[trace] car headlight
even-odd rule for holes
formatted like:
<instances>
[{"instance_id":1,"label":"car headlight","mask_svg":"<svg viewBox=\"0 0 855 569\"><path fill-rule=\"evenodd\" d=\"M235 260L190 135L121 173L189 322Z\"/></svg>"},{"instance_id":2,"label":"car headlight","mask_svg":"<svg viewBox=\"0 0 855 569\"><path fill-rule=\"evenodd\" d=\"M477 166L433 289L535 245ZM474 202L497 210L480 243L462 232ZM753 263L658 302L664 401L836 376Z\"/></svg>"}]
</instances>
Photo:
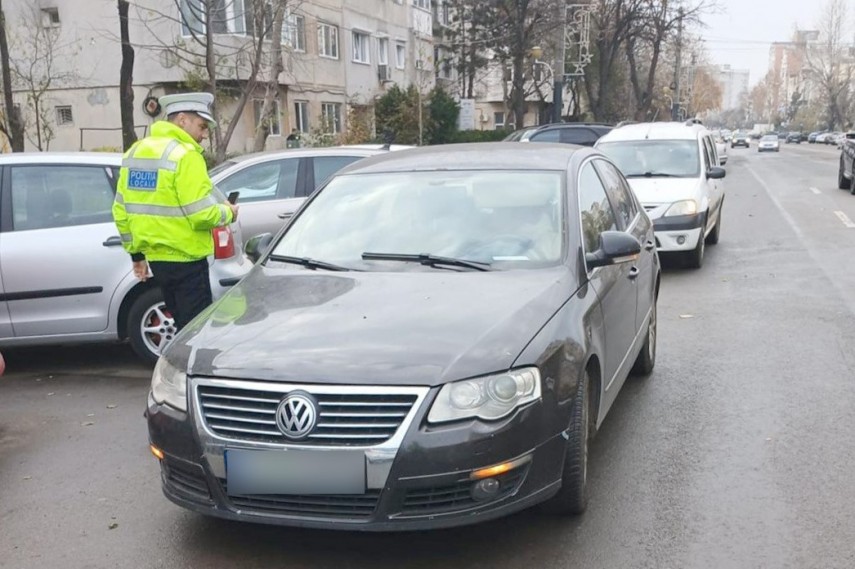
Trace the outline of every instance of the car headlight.
<instances>
[{"instance_id":1,"label":"car headlight","mask_svg":"<svg viewBox=\"0 0 855 569\"><path fill-rule=\"evenodd\" d=\"M684 200L673 203L664 214L663 217L683 215L692 215L698 213L698 206L696 201L692 200Z\"/></svg>"},{"instance_id":2,"label":"car headlight","mask_svg":"<svg viewBox=\"0 0 855 569\"><path fill-rule=\"evenodd\" d=\"M159 404L166 404L179 410L183 411L187 411L186 382L186 373L169 363L164 357L160 357L155 367L153 372L151 389L154 400Z\"/></svg>"},{"instance_id":3,"label":"car headlight","mask_svg":"<svg viewBox=\"0 0 855 569\"><path fill-rule=\"evenodd\" d=\"M433 404L428 417L428 422L435 423L453 421L466 418L477 418L485 420L494 420L504 417L522 405L539 400L541 396L541 380L538 368L529 367L510 371L505 373L458 381L444 385Z\"/></svg>"}]
</instances>

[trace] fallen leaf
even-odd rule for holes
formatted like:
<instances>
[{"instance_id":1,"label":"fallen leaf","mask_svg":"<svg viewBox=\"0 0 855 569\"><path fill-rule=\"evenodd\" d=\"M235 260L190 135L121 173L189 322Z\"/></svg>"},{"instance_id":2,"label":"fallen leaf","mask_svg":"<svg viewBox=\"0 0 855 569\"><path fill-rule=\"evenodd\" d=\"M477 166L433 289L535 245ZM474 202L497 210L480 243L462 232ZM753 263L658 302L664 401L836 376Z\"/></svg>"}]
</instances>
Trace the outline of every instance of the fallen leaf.
<instances>
[{"instance_id":1,"label":"fallen leaf","mask_svg":"<svg viewBox=\"0 0 855 569\"><path fill-rule=\"evenodd\" d=\"M32 476L25 476L24 475L23 480L31 480L32 478Z\"/></svg>"},{"instance_id":2,"label":"fallen leaf","mask_svg":"<svg viewBox=\"0 0 855 569\"><path fill-rule=\"evenodd\" d=\"M90 422L86 422L82 423L82 426L91 426L95 424L94 422L88 421Z\"/></svg>"},{"instance_id":3,"label":"fallen leaf","mask_svg":"<svg viewBox=\"0 0 855 569\"><path fill-rule=\"evenodd\" d=\"M114 522L109 524L108 529L111 530L115 529L118 527L118 523L117 523Z\"/></svg>"},{"instance_id":4,"label":"fallen leaf","mask_svg":"<svg viewBox=\"0 0 855 569\"><path fill-rule=\"evenodd\" d=\"M52 396L55 395L55 392L50 392L49 391L48 396Z\"/></svg>"},{"instance_id":5,"label":"fallen leaf","mask_svg":"<svg viewBox=\"0 0 855 569\"><path fill-rule=\"evenodd\" d=\"M109 409L114 409L118 406L114 404L108 404L107 407Z\"/></svg>"},{"instance_id":6,"label":"fallen leaf","mask_svg":"<svg viewBox=\"0 0 855 569\"><path fill-rule=\"evenodd\" d=\"M690 319L695 317L694 315L690 314L681 314L679 317L682 319Z\"/></svg>"},{"instance_id":7,"label":"fallen leaf","mask_svg":"<svg viewBox=\"0 0 855 569\"><path fill-rule=\"evenodd\" d=\"M89 413L91 414L87 414L87 417L93 417L96 415L93 413Z\"/></svg>"}]
</instances>

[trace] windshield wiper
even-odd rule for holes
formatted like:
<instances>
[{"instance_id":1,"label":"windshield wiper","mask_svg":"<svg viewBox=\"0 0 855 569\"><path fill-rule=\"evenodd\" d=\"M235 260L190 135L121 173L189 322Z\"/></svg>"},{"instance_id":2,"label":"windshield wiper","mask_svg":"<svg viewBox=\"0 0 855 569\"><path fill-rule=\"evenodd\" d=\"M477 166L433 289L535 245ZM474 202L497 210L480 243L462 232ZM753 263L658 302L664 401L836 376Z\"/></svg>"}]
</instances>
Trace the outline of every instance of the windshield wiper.
<instances>
[{"instance_id":1,"label":"windshield wiper","mask_svg":"<svg viewBox=\"0 0 855 569\"><path fill-rule=\"evenodd\" d=\"M631 174L624 176L627 178L648 177L646 178L655 177L679 177L679 176L672 174L661 172L648 171L641 174Z\"/></svg>"},{"instance_id":2,"label":"windshield wiper","mask_svg":"<svg viewBox=\"0 0 855 569\"><path fill-rule=\"evenodd\" d=\"M332 271L346 271L357 270L305 257L299 257L271 254L268 258L279 262L301 265L311 270L322 269Z\"/></svg>"},{"instance_id":3,"label":"windshield wiper","mask_svg":"<svg viewBox=\"0 0 855 569\"><path fill-rule=\"evenodd\" d=\"M439 256L425 253L421 254L406 254L384 253L363 252L361 256L363 260L413 261L419 262L423 265L433 266L438 265L447 265L468 268L480 271L491 271L490 264L448 257Z\"/></svg>"}]
</instances>

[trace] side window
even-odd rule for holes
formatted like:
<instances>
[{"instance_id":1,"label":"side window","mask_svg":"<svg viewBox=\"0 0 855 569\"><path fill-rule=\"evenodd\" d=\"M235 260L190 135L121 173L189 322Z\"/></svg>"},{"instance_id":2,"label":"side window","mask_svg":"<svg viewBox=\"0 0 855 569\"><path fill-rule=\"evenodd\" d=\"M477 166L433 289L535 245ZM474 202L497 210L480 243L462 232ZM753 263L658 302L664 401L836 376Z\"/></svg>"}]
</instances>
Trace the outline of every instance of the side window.
<instances>
[{"instance_id":1,"label":"side window","mask_svg":"<svg viewBox=\"0 0 855 569\"><path fill-rule=\"evenodd\" d=\"M615 210L622 229L626 229L631 226L638 212L635 202L632 197L631 192L618 170L611 164L603 160L595 160L596 168L600 175L608 196Z\"/></svg>"},{"instance_id":2,"label":"side window","mask_svg":"<svg viewBox=\"0 0 855 569\"><path fill-rule=\"evenodd\" d=\"M714 165L717 165L715 150L710 146L710 142L709 137L705 136L702 138L703 146L703 151L704 159L705 171Z\"/></svg>"},{"instance_id":3,"label":"side window","mask_svg":"<svg viewBox=\"0 0 855 569\"><path fill-rule=\"evenodd\" d=\"M317 157L313 158L313 166L315 190L328 180L327 179L346 166L364 157L358 156L326 156L322 157Z\"/></svg>"},{"instance_id":4,"label":"side window","mask_svg":"<svg viewBox=\"0 0 855 569\"><path fill-rule=\"evenodd\" d=\"M529 140L532 142L560 142L560 131L557 129L552 129L533 135Z\"/></svg>"},{"instance_id":5,"label":"side window","mask_svg":"<svg viewBox=\"0 0 855 569\"><path fill-rule=\"evenodd\" d=\"M593 130L586 128L564 128L559 130L561 143L576 144L586 146L592 146L595 144L599 137Z\"/></svg>"},{"instance_id":6,"label":"side window","mask_svg":"<svg viewBox=\"0 0 855 569\"><path fill-rule=\"evenodd\" d=\"M581 222L584 241L585 252L592 252L598 250L599 236L603 231L617 230L616 216L608 199L603 184L590 162L581 169L578 186Z\"/></svg>"},{"instance_id":7,"label":"side window","mask_svg":"<svg viewBox=\"0 0 855 569\"><path fill-rule=\"evenodd\" d=\"M112 222L111 210L114 199L114 193L108 173L109 168L100 166L43 165L39 166L15 166L11 168L13 230L20 231Z\"/></svg>"},{"instance_id":8,"label":"side window","mask_svg":"<svg viewBox=\"0 0 855 569\"><path fill-rule=\"evenodd\" d=\"M219 190L226 195L234 191L240 191L239 202L242 203L294 197L296 192L299 159L289 159L278 161L272 161L250 166L239 171L217 184Z\"/></svg>"}]
</instances>

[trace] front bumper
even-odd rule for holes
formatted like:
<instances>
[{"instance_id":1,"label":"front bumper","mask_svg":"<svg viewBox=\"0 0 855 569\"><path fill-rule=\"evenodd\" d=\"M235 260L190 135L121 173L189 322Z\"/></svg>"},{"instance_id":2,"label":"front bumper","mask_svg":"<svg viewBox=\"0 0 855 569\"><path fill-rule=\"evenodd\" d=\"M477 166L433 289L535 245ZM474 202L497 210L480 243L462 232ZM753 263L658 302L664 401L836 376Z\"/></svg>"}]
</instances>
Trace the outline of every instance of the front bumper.
<instances>
[{"instance_id":1,"label":"front bumper","mask_svg":"<svg viewBox=\"0 0 855 569\"><path fill-rule=\"evenodd\" d=\"M425 418L436 391L425 389L425 396L414 406L412 420L402 424L391 444L359 448L365 453L366 487L364 495L229 495L223 456L226 449L284 450L296 446L224 439L211 431L198 410L197 401L191 401L189 414L156 403L149 397L148 420L151 443L165 453L161 463L162 485L165 496L178 505L205 514L228 519L309 528L378 531L435 529L475 523L504 516L548 499L559 490L566 440L562 432L552 433L541 402L534 403L497 422L466 421L442 426L427 425ZM469 477L473 471L513 460L520 461L519 466L494 477L499 483L499 492L487 501L476 500L470 492L476 482Z\"/></svg>"},{"instance_id":2,"label":"front bumper","mask_svg":"<svg viewBox=\"0 0 855 569\"><path fill-rule=\"evenodd\" d=\"M699 214L654 218L654 230L658 252L671 252L690 251L694 249L702 235L702 229L705 215Z\"/></svg>"}]
</instances>

